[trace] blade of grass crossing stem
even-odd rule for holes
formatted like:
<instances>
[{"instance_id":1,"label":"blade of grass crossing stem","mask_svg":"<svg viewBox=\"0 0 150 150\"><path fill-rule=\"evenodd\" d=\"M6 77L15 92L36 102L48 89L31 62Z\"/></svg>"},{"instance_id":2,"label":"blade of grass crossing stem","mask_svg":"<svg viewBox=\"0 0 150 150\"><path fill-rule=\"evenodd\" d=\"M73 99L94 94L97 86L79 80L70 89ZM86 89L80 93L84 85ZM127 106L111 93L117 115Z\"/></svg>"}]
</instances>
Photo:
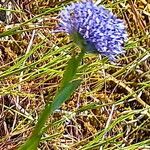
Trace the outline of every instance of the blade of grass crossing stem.
<instances>
[{"instance_id":1,"label":"blade of grass crossing stem","mask_svg":"<svg viewBox=\"0 0 150 150\"><path fill-rule=\"evenodd\" d=\"M85 52L84 51L83 49L78 56L77 58L74 56L72 56L72 57L69 61L64 73L63 78L61 82L60 88L58 92L62 90L60 89L63 89L66 85L67 84L72 80L73 80L74 76L75 77L77 70L78 66L79 66L81 61L83 57Z\"/></svg>"}]
</instances>

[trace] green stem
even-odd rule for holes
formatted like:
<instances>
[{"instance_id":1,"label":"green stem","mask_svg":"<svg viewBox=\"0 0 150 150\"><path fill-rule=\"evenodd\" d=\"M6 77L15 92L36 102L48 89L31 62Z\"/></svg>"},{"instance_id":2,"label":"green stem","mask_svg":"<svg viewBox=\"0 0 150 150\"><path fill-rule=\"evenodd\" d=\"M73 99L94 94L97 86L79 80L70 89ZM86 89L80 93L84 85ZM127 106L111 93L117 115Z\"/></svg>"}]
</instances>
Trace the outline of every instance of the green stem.
<instances>
[{"instance_id":1,"label":"green stem","mask_svg":"<svg viewBox=\"0 0 150 150\"><path fill-rule=\"evenodd\" d=\"M78 58L72 58L72 59L75 63L75 65L71 67L73 67L73 72L71 77L64 82L56 94L54 99L52 103L48 102L45 107L45 108L42 112L35 127L34 131L33 131L31 136L25 143L25 144L20 147L19 150L36 150L42 136L45 131L44 128L44 126L49 117L49 115L53 113L54 111L60 107L62 103L70 97L73 92L78 86L80 83L80 81L75 83L71 82L75 77L77 70L78 66L79 66L82 59L85 53L85 49L84 51L83 48L77 57ZM65 76L68 72L70 68L69 64L68 64L66 69L64 73L64 76L62 80L62 82L64 78L66 78ZM70 91L68 90L70 90L71 91L69 95L66 94Z\"/></svg>"}]
</instances>

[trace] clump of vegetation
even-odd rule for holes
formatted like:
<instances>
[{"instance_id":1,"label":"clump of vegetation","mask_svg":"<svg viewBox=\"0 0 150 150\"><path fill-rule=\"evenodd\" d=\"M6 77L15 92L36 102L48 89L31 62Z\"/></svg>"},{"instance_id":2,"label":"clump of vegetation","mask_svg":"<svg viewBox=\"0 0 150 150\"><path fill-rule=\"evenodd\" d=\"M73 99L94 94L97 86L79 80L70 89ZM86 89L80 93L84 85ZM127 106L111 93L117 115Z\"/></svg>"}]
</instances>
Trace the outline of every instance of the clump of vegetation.
<instances>
[{"instance_id":1,"label":"clump of vegetation","mask_svg":"<svg viewBox=\"0 0 150 150\"><path fill-rule=\"evenodd\" d=\"M118 16L126 21L129 37L128 41L125 45L126 52L123 56L118 58L114 63L110 63L106 58L102 59L97 55L89 53L85 54L77 73L78 77L82 78L82 82L72 97L50 115L45 125L46 131L40 140L39 149L80 149L84 150L89 149L124 149L128 150L139 149L149 149L150 137L150 109L150 75L149 23L150 19L149 16L150 8L148 2L142 0L136 1L117 0L115 1L98 1L95 3L103 5L112 11ZM75 46L66 34L53 32L58 24L58 13L70 2L69 0L59 1L46 1L42 0L37 2L33 1L21 1L16 2L12 1L7 1L1 2L0 15L0 57L1 61L0 74L0 100L0 110L1 114L0 131L1 140L0 145L0 149L17 149L29 138L37 122L40 115L46 104L53 101L56 92L59 88L64 72L66 66L71 57L79 54L79 48Z\"/></svg>"}]
</instances>

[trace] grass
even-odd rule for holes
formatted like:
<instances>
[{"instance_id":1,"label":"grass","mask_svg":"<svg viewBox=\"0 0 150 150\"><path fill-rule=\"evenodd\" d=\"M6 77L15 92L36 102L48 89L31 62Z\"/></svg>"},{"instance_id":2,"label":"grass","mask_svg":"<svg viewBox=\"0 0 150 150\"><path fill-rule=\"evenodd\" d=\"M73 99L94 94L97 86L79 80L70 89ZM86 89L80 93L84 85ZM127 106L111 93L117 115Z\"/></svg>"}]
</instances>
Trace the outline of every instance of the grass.
<instances>
[{"instance_id":1,"label":"grass","mask_svg":"<svg viewBox=\"0 0 150 150\"><path fill-rule=\"evenodd\" d=\"M111 150L115 149L122 150L134 150L141 149L145 150L150 148L150 112L149 108L150 102L150 74L149 21L150 21L149 14L150 10L148 2L142 0L136 1L117 0L113 2L109 1L101 1L104 5L126 21L128 31L129 35L129 39L125 46L126 54L118 59L115 64L110 64L105 58L101 59L98 55L90 54L86 54L79 69L78 75L82 78L82 83L70 99L66 102L50 116L46 124L47 131L44 134L40 142L39 149L66 149L93 150L102 149ZM48 101L52 101L62 79L65 67L72 56L78 54L79 50L69 39L69 37L60 33L51 33L56 26L58 13L64 6L70 2L69 0L59 1L45 1L43 0L38 2L32 1L26 4L21 3L11 3L12 8L5 7L3 6L0 12L7 10L8 17L5 19L5 23L0 23L0 61L0 119L0 149L16 149L25 142L33 130L41 112Z\"/></svg>"}]
</instances>

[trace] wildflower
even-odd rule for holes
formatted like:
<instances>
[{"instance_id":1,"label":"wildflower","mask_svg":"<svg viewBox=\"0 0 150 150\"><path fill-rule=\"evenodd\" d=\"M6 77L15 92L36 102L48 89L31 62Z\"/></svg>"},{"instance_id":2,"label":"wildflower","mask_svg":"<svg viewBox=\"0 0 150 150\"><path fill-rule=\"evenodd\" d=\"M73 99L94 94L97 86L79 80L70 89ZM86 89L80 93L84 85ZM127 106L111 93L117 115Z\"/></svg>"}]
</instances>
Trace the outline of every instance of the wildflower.
<instances>
[{"instance_id":1,"label":"wildflower","mask_svg":"<svg viewBox=\"0 0 150 150\"><path fill-rule=\"evenodd\" d=\"M106 56L111 60L115 60L116 56L119 54L123 54L124 52L122 45L127 38L127 33L124 24L122 20L117 18L112 12L102 6L98 6L95 4L90 0L86 1L82 1L77 3L73 3L65 8L65 9L61 11L60 16L60 29L65 32L71 35L75 33L77 33L81 35L87 45L87 51L99 52L102 55Z\"/></svg>"}]
</instances>

